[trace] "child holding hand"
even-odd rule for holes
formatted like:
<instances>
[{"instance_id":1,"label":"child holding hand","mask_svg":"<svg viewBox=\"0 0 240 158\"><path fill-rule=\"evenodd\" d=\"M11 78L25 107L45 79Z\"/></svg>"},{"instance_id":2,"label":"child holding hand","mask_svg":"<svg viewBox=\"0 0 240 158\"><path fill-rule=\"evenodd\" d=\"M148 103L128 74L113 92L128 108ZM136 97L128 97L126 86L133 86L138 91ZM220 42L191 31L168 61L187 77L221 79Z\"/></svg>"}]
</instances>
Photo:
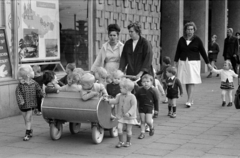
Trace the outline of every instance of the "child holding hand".
<instances>
[{"instance_id":1,"label":"child holding hand","mask_svg":"<svg viewBox=\"0 0 240 158\"><path fill-rule=\"evenodd\" d=\"M118 132L119 142L116 146L116 148L127 147L131 146L132 128L133 125L137 124L137 119L136 121L137 116L136 114L137 106L137 102L136 98L131 92L134 88L134 82L129 79L127 79L123 78L120 82L120 89L121 93L117 94L116 98L112 99L104 99L107 101L111 104L115 104L117 109L117 113L116 116L118 120ZM124 143L123 138L123 127L125 123L127 127L127 139L126 143Z\"/></svg>"},{"instance_id":2,"label":"child holding hand","mask_svg":"<svg viewBox=\"0 0 240 158\"><path fill-rule=\"evenodd\" d=\"M88 100L94 98L98 98L102 96L104 97L108 96L107 92L103 84L97 83L95 83L95 77L90 73L85 73L81 78L81 79L80 83L81 81L82 89L81 94L82 100Z\"/></svg>"},{"instance_id":3,"label":"child holding hand","mask_svg":"<svg viewBox=\"0 0 240 158\"><path fill-rule=\"evenodd\" d=\"M43 93L41 88L37 82L36 82L32 79L33 75L33 71L31 67L27 66L22 66L21 68L20 66L18 73L18 77L19 83L16 89L16 95L17 101L19 108L22 113L25 123L26 129L26 133L23 139L23 141L28 141L32 137L33 131L31 127L32 123L32 110L37 107L37 97L43 97Z\"/></svg>"},{"instance_id":4,"label":"child holding hand","mask_svg":"<svg viewBox=\"0 0 240 158\"><path fill-rule=\"evenodd\" d=\"M212 70L212 72L214 72L218 74L220 74L221 81L221 85L220 87L222 90L221 97L222 95L222 106L225 106L226 104L226 93L228 94L229 98L229 102L227 106L229 107L232 106L232 99L233 101L232 95L232 91L234 88L233 82L233 78L237 78L239 76L232 70L230 69L232 69L232 65L230 61L228 60L227 59L224 63L223 69L220 69L218 70L213 67Z\"/></svg>"}]
</instances>

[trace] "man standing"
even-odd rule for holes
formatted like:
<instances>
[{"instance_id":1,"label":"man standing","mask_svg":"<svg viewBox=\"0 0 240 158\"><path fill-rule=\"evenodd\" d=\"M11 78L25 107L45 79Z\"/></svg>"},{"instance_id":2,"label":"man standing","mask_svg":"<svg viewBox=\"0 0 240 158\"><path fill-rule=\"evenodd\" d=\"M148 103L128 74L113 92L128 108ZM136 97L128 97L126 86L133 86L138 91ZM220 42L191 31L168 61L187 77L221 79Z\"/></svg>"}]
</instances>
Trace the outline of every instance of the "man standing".
<instances>
[{"instance_id":1,"label":"man standing","mask_svg":"<svg viewBox=\"0 0 240 158\"><path fill-rule=\"evenodd\" d=\"M238 40L237 38L233 36L233 30L232 28L228 28L227 31L227 37L224 42L224 47L223 54L224 60L230 60L232 64L234 71L234 72L238 74L237 69L237 64L239 63L238 48L239 50L238 45Z\"/></svg>"}]
</instances>

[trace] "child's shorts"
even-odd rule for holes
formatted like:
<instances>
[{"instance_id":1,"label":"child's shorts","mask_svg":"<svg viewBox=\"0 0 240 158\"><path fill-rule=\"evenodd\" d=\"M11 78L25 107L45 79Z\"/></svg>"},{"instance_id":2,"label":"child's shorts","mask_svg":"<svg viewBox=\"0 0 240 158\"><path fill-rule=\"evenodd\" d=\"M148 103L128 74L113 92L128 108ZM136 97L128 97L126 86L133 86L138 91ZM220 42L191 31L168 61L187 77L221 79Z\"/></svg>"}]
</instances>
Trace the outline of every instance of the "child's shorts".
<instances>
[{"instance_id":1,"label":"child's shorts","mask_svg":"<svg viewBox=\"0 0 240 158\"><path fill-rule=\"evenodd\" d=\"M145 107L139 107L139 113L149 114L153 114L153 107L147 106L143 106Z\"/></svg>"},{"instance_id":2,"label":"child's shorts","mask_svg":"<svg viewBox=\"0 0 240 158\"><path fill-rule=\"evenodd\" d=\"M33 108L30 108L26 109L20 109L21 112L27 112L33 110Z\"/></svg>"}]
</instances>

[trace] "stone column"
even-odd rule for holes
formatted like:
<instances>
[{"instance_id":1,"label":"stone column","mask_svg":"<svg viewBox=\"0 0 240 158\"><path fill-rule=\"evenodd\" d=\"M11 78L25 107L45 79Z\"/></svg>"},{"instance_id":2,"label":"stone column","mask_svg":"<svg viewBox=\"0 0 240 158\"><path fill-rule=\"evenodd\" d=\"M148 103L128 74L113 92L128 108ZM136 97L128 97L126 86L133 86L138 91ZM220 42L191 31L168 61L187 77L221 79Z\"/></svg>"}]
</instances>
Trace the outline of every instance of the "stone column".
<instances>
[{"instance_id":1,"label":"stone column","mask_svg":"<svg viewBox=\"0 0 240 158\"><path fill-rule=\"evenodd\" d=\"M197 28L197 30L195 33L202 41L206 50L207 50L208 44L208 29L209 11L209 0L185 0L184 3L184 22L192 21L196 24ZM201 72L206 72L207 70L204 60L202 60L201 65Z\"/></svg>"},{"instance_id":2,"label":"stone column","mask_svg":"<svg viewBox=\"0 0 240 158\"><path fill-rule=\"evenodd\" d=\"M224 45L224 39L226 38L227 26L227 0L215 0L211 2L211 22L210 20L211 26L211 36L214 34L218 35L217 36L217 42L219 45L220 51L218 55L217 62L216 64L218 68L221 68L223 64L224 60L223 55L222 57Z\"/></svg>"},{"instance_id":3,"label":"stone column","mask_svg":"<svg viewBox=\"0 0 240 158\"><path fill-rule=\"evenodd\" d=\"M183 1L169 0L162 0L162 9L161 13L162 17L161 28L162 35L161 33L162 52L162 57L167 56L168 56L172 59L172 63L173 63L177 45L179 39L183 34Z\"/></svg>"},{"instance_id":4,"label":"stone column","mask_svg":"<svg viewBox=\"0 0 240 158\"><path fill-rule=\"evenodd\" d=\"M240 0L228 0L228 27L233 28L234 34L234 36L236 32L240 32L240 21L239 23L240 15Z\"/></svg>"}]
</instances>

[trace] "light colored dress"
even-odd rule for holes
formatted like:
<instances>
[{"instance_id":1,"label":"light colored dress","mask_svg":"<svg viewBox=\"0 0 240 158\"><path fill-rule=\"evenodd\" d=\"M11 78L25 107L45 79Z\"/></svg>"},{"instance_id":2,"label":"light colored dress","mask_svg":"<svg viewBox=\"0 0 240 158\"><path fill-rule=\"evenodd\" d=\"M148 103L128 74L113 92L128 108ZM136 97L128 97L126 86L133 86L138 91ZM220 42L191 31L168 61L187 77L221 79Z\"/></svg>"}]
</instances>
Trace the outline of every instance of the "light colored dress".
<instances>
[{"instance_id":1,"label":"light colored dress","mask_svg":"<svg viewBox=\"0 0 240 158\"><path fill-rule=\"evenodd\" d=\"M114 48L111 47L108 40L108 42L104 43L100 51L91 68L91 71L95 71L97 67L103 67L109 72L111 72L115 70L118 70L119 66L120 58L124 44L123 43L119 41Z\"/></svg>"}]
</instances>

